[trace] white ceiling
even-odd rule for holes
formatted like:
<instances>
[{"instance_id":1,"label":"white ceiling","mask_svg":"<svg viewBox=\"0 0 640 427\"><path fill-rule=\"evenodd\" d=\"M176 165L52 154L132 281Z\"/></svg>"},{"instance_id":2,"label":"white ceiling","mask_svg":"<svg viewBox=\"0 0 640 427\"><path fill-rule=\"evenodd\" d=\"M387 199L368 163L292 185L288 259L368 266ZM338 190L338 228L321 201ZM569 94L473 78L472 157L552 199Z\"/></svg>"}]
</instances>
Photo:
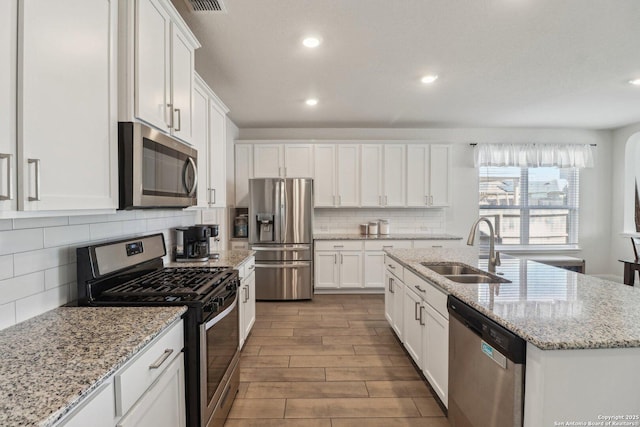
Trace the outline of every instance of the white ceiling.
<instances>
[{"instance_id":1,"label":"white ceiling","mask_svg":"<svg viewBox=\"0 0 640 427\"><path fill-rule=\"evenodd\" d=\"M640 0L226 0L228 14L192 13L182 0L172 0L203 46L196 52L196 69L231 110L230 117L240 128L267 127L563 127L609 129L640 121L640 88L627 84L631 78L640 78ZM310 50L300 44L304 36L316 33L324 40L319 48ZM422 85L420 77L433 72L440 76L432 86ZM311 96L320 99L317 107L307 107L303 101Z\"/></svg>"}]
</instances>

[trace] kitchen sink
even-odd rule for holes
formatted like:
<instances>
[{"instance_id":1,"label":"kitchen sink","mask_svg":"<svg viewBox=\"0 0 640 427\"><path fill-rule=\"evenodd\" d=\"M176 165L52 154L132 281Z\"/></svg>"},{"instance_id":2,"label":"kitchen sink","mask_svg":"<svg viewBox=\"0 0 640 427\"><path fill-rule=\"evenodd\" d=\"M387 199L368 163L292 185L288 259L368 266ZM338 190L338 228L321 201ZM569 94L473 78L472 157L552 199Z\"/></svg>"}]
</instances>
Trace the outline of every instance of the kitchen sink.
<instances>
[{"instance_id":1,"label":"kitchen sink","mask_svg":"<svg viewBox=\"0 0 640 427\"><path fill-rule=\"evenodd\" d=\"M448 279L460 283L510 283L510 281L499 276L465 264L459 263L431 263L423 262L420 264L426 267Z\"/></svg>"}]
</instances>

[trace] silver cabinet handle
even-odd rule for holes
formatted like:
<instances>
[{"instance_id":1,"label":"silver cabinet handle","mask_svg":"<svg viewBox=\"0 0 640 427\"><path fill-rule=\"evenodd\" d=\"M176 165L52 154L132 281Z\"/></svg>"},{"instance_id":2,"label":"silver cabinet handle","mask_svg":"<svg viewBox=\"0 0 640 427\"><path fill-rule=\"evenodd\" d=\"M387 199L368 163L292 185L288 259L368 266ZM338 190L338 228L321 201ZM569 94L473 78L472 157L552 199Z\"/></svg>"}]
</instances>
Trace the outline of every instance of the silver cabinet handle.
<instances>
[{"instance_id":1,"label":"silver cabinet handle","mask_svg":"<svg viewBox=\"0 0 640 427\"><path fill-rule=\"evenodd\" d=\"M384 197L384 205L387 206L388 204L388 198L386 194Z\"/></svg>"},{"instance_id":2,"label":"silver cabinet handle","mask_svg":"<svg viewBox=\"0 0 640 427\"><path fill-rule=\"evenodd\" d=\"M198 177L197 168L197 167L193 158L189 157L188 156L187 163L193 168L194 174L194 180L193 184L191 188L187 188L188 194L188 196L193 196L197 188ZM189 168L185 167L183 175L183 178L185 186L187 185L188 177L188 169Z\"/></svg>"},{"instance_id":3,"label":"silver cabinet handle","mask_svg":"<svg viewBox=\"0 0 640 427\"><path fill-rule=\"evenodd\" d=\"M168 358L173 352L175 350L171 349L165 349L163 353L153 364L149 365L149 369L158 369Z\"/></svg>"},{"instance_id":4,"label":"silver cabinet handle","mask_svg":"<svg viewBox=\"0 0 640 427\"><path fill-rule=\"evenodd\" d=\"M36 183L35 188L35 195L34 197L30 196L28 197L28 201L37 201L41 200L40 197L40 166L41 160L39 159L27 159L28 164L34 164L35 168L35 179Z\"/></svg>"},{"instance_id":5,"label":"silver cabinet handle","mask_svg":"<svg viewBox=\"0 0 640 427\"><path fill-rule=\"evenodd\" d=\"M337 254L334 254L334 264L337 264Z\"/></svg>"},{"instance_id":6,"label":"silver cabinet handle","mask_svg":"<svg viewBox=\"0 0 640 427\"><path fill-rule=\"evenodd\" d=\"M245 304L249 299L249 287L248 285L244 287L245 295L245 299L243 301Z\"/></svg>"},{"instance_id":7,"label":"silver cabinet handle","mask_svg":"<svg viewBox=\"0 0 640 427\"><path fill-rule=\"evenodd\" d=\"M423 323L423 312L424 308L421 304L419 312L419 321L420 325L425 325L425 323Z\"/></svg>"},{"instance_id":8,"label":"silver cabinet handle","mask_svg":"<svg viewBox=\"0 0 640 427\"><path fill-rule=\"evenodd\" d=\"M420 303L419 302L415 302L414 313L415 320L420 320L420 318L418 314L418 307L420 307Z\"/></svg>"},{"instance_id":9,"label":"silver cabinet handle","mask_svg":"<svg viewBox=\"0 0 640 427\"><path fill-rule=\"evenodd\" d=\"M414 285L415 288L421 292L426 293L426 290L422 289L419 285Z\"/></svg>"},{"instance_id":10,"label":"silver cabinet handle","mask_svg":"<svg viewBox=\"0 0 640 427\"><path fill-rule=\"evenodd\" d=\"M388 267L391 269L395 269L395 266L391 264L388 264Z\"/></svg>"},{"instance_id":11,"label":"silver cabinet handle","mask_svg":"<svg viewBox=\"0 0 640 427\"><path fill-rule=\"evenodd\" d=\"M287 169L285 165L284 170L284 177L288 176L287 175Z\"/></svg>"},{"instance_id":12,"label":"silver cabinet handle","mask_svg":"<svg viewBox=\"0 0 640 427\"><path fill-rule=\"evenodd\" d=\"M378 198L378 204L381 205L382 205L382 196L379 195Z\"/></svg>"},{"instance_id":13,"label":"silver cabinet handle","mask_svg":"<svg viewBox=\"0 0 640 427\"><path fill-rule=\"evenodd\" d=\"M389 278L389 290L391 293L395 293L394 288L394 280L393 278Z\"/></svg>"},{"instance_id":14,"label":"silver cabinet handle","mask_svg":"<svg viewBox=\"0 0 640 427\"><path fill-rule=\"evenodd\" d=\"M429 205L433 205L433 195L430 195L429 198Z\"/></svg>"},{"instance_id":15,"label":"silver cabinet handle","mask_svg":"<svg viewBox=\"0 0 640 427\"><path fill-rule=\"evenodd\" d=\"M181 130L181 111L179 108L175 108L177 109L173 109L175 110L173 111L178 113L178 126L173 130L177 132Z\"/></svg>"},{"instance_id":16,"label":"silver cabinet handle","mask_svg":"<svg viewBox=\"0 0 640 427\"><path fill-rule=\"evenodd\" d=\"M334 248L342 248L345 246L343 245L333 245Z\"/></svg>"},{"instance_id":17,"label":"silver cabinet handle","mask_svg":"<svg viewBox=\"0 0 640 427\"><path fill-rule=\"evenodd\" d=\"M210 188L210 196L211 204L215 205L217 203L216 198L216 189L212 188Z\"/></svg>"},{"instance_id":18,"label":"silver cabinet handle","mask_svg":"<svg viewBox=\"0 0 640 427\"><path fill-rule=\"evenodd\" d=\"M392 249L393 247L393 245L383 245L383 249L387 248Z\"/></svg>"},{"instance_id":19,"label":"silver cabinet handle","mask_svg":"<svg viewBox=\"0 0 640 427\"><path fill-rule=\"evenodd\" d=\"M169 119L170 119L168 123L166 123L168 128L170 129L173 128L174 123L173 110L173 104L169 103L165 106L167 107L169 114ZM167 122L166 117L166 112L167 110L165 110L165 122Z\"/></svg>"},{"instance_id":20,"label":"silver cabinet handle","mask_svg":"<svg viewBox=\"0 0 640 427\"><path fill-rule=\"evenodd\" d=\"M340 264L343 264L343 254L340 254Z\"/></svg>"},{"instance_id":21,"label":"silver cabinet handle","mask_svg":"<svg viewBox=\"0 0 640 427\"><path fill-rule=\"evenodd\" d=\"M282 175L282 167L278 167L278 176L281 177Z\"/></svg>"},{"instance_id":22,"label":"silver cabinet handle","mask_svg":"<svg viewBox=\"0 0 640 427\"><path fill-rule=\"evenodd\" d=\"M7 174L6 178L7 184L7 188L6 195L0 195L0 201L8 200L12 200L13 197L12 192L12 173L11 169L12 165L11 163L12 155L8 154L0 153L0 160L5 159L7 160Z\"/></svg>"},{"instance_id":23,"label":"silver cabinet handle","mask_svg":"<svg viewBox=\"0 0 640 427\"><path fill-rule=\"evenodd\" d=\"M249 270L253 270L255 267L255 265L251 265L247 268L249 268Z\"/></svg>"}]
</instances>

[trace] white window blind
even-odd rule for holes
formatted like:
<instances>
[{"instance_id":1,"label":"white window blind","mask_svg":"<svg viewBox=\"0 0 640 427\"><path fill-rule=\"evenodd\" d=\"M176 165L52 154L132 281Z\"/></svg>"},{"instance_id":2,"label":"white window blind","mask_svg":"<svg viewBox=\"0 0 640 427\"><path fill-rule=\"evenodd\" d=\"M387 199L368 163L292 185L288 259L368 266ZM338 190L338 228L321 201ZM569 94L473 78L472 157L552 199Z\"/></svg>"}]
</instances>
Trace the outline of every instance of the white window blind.
<instances>
[{"instance_id":1,"label":"white window blind","mask_svg":"<svg viewBox=\"0 0 640 427\"><path fill-rule=\"evenodd\" d=\"M476 145L474 152L475 167L488 166L547 167L574 168L593 168L594 162L593 146L586 144L495 144L481 143Z\"/></svg>"}]
</instances>

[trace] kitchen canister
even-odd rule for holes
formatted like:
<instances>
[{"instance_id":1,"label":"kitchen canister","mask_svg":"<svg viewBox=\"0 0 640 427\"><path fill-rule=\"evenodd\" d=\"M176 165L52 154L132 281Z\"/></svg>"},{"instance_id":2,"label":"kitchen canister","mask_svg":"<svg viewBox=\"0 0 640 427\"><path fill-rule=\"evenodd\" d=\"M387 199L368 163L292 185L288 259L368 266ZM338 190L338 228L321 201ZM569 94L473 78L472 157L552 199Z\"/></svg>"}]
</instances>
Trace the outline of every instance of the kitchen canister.
<instances>
[{"instance_id":1,"label":"kitchen canister","mask_svg":"<svg viewBox=\"0 0 640 427\"><path fill-rule=\"evenodd\" d=\"M379 222L379 230L378 230L380 235L386 235L390 234L390 232L389 221L386 219L380 219Z\"/></svg>"},{"instance_id":2,"label":"kitchen canister","mask_svg":"<svg viewBox=\"0 0 640 427\"><path fill-rule=\"evenodd\" d=\"M377 235L378 233L378 223L376 222L369 222L368 227L368 231L370 235Z\"/></svg>"},{"instance_id":3,"label":"kitchen canister","mask_svg":"<svg viewBox=\"0 0 640 427\"><path fill-rule=\"evenodd\" d=\"M360 224L360 233L363 235L367 235L369 232L369 224L367 223L363 224Z\"/></svg>"}]
</instances>

